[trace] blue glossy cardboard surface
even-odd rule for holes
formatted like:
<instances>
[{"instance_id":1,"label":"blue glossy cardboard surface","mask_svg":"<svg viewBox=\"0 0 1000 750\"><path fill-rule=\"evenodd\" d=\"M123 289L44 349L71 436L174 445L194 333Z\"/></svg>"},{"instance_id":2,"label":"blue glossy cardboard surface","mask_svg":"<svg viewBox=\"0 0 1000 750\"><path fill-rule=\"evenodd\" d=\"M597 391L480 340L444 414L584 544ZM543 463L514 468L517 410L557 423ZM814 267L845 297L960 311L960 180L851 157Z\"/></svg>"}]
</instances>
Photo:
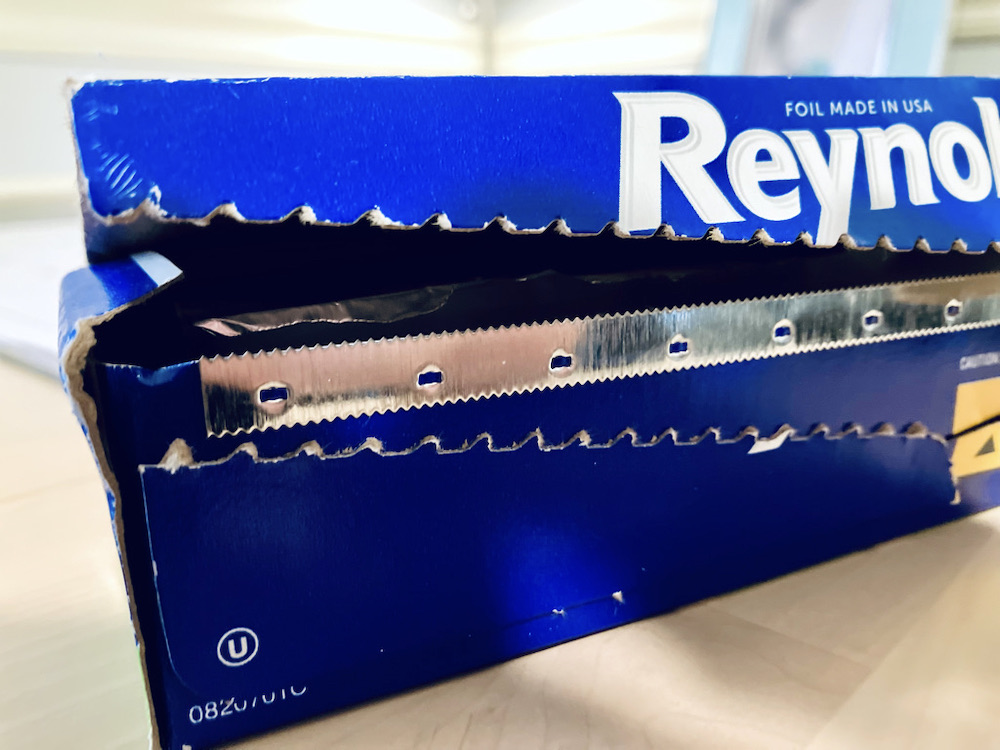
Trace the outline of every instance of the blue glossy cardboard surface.
<instances>
[{"instance_id":1,"label":"blue glossy cardboard surface","mask_svg":"<svg viewBox=\"0 0 1000 750\"><path fill-rule=\"evenodd\" d=\"M303 456L286 466L253 466L249 456L206 470L146 470L144 480L165 632L176 677L169 714L177 742L198 746L464 671L644 617L876 542L963 515L968 509L952 507L944 453L929 442L895 438L876 442L852 437L841 441L809 440L769 454L747 456L750 439L732 445L660 446L643 450L624 443L606 450L578 448L547 454L530 445L516 453L489 453L482 444L463 457L442 457L427 449L399 460L366 453L344 461ZM237 680L216 655L221 637L239 628L252 634L256 655ZM503 477L532 475L531 487L519 486ZM433 503L413 489L433 485Z\"/></svg>"},{"instance_id":2,"label":"blue glossy cardboard surface","mask_svg":"<svg viewBox=\"0 0 1000 750\"><path fill-rule=\"evenodd\" d=\"M900 247L910 247L920 238L942 251L959 238L978 251L1000 236L1000 119L996 106L1000 82L988 79L760 79L637 76L556 78L296 79L90 83L77 90L72 103L82 171L95 219L123 214L148 200L168 218L198 219L229 202L247 220L274 220L307 205L319 221L348 224L375 207L393 221L413 225L443 211L455 227L478 227L501 214L523 229L540 228L561 217L574 231L591 232L614 220L628 232L650 232L665 222L682 235L699 236L715 225L728 237L748 239L757 228L786 243L806 231L819 245L833 245L845 233L868 247L885 234ZM91 225L91 253L100 257L100 220Z\"/></svg>"}]
</instances>

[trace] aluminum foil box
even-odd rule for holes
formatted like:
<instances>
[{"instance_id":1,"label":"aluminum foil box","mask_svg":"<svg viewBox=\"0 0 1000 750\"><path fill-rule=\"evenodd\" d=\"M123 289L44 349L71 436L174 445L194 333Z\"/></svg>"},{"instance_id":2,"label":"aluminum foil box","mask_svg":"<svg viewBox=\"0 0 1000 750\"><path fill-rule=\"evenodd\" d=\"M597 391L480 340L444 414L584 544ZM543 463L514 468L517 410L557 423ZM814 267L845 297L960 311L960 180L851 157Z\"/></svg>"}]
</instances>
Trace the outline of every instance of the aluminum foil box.
<instances>
[{"instance_id":1,"label":"aluminum foil box","mask_svg":"<svg viewBox=\"0 0 1000 750\"><path fill-rule=\"evenodd\" d=\"M92 265L64 281L61 340L64 376L104 475L147 677L157 741L166 747L209 746L455 674L683 605L997 504L1000 396L1000 256L995 250L1000 82L639 78L299 80L93 83L80 88L72 100Z\"/></svg>"}]
</instances>

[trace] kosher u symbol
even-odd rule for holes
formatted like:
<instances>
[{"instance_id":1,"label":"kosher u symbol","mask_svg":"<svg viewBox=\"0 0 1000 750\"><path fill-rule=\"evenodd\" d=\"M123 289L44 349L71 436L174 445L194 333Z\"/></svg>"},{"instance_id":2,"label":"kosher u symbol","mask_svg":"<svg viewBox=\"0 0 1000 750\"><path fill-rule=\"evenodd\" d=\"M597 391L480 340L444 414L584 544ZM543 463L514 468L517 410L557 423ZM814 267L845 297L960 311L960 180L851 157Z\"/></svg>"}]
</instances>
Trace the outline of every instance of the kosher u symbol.
<instances>
[{"instance_id":1,"label":"kosher u symbol","mask_svg":"<svg viewBox=\"0 0 1000 750\"><path fill-rule=\"evenodd\" d=\"M236 667L244 665L254 658L258 650L259 642L257 635L250 628L240 627L227 631L220 639L217 646L217 655L221 663L229 667Z\"/></svg>"}]
</instances>

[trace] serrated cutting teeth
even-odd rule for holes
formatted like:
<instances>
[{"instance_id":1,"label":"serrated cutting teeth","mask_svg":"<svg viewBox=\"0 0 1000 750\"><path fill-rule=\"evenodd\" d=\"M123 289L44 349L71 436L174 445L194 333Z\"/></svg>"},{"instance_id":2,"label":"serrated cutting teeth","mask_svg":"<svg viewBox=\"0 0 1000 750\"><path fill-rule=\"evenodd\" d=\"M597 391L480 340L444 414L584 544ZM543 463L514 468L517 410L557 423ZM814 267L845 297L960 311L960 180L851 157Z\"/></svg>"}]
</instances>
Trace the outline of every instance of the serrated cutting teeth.
<instances>
[{"instance_id":1,"label":"serrated cutting teeth","mask_svg":"<svg viewBox=\"0 0 1000 750\"><path fill-rule=\"evenodd\" d=\"M539 323L244 354L201 359L199 363L208 434L217 436L527 392L741 361L996 325L1000 322L1000 273L913 282Z\"/></svg>"}]
</instances>

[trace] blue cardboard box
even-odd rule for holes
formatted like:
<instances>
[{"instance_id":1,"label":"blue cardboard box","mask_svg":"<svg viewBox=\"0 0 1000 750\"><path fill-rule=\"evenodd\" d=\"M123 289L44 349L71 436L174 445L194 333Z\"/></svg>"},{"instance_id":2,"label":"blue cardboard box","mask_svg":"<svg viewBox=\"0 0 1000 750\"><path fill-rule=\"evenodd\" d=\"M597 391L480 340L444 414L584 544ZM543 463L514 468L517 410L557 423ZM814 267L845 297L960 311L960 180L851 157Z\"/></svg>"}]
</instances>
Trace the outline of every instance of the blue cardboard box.
<instances>
[{"instance_id":1,"label":"blue cardboard box","mask_svg":"<svg viewBox=\"0 0 1000 750\"><path fill-rule=\"evenodd\" d=\"M503 660L769 578L996 504L1000 402L1000 211L1000 82L990 80L756 79L631 77L140 81L85 83L72 99L90 264L63 282L61 341L63 374L106 483L160 746L172 748L211 746Z\"/></svg>"}]
</instances>

